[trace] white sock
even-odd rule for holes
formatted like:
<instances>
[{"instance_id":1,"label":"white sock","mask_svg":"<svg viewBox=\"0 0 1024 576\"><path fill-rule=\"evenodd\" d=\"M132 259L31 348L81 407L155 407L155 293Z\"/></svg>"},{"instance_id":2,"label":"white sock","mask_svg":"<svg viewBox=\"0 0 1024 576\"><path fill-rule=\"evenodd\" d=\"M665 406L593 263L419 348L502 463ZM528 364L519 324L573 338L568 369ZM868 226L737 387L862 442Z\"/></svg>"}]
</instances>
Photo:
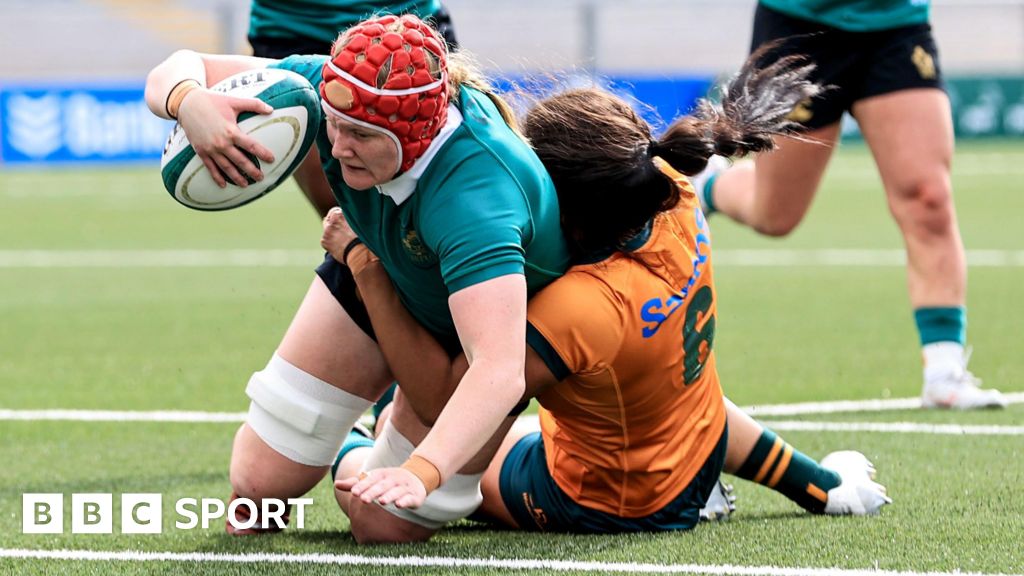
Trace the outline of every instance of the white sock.
<instances>
[{"instance_id":1,"label":"white sock","mask_svg":"<svg viewBox=\"0 0 1024 576\"><path fill-rule=\"evenodd\" d=\"M944 378L960 372L964 369L964 346L958 342L947 341L943 342L937 342L925 345L922 349L924 360L924 378L925 382Z\"/></svg>"}]
</instances>

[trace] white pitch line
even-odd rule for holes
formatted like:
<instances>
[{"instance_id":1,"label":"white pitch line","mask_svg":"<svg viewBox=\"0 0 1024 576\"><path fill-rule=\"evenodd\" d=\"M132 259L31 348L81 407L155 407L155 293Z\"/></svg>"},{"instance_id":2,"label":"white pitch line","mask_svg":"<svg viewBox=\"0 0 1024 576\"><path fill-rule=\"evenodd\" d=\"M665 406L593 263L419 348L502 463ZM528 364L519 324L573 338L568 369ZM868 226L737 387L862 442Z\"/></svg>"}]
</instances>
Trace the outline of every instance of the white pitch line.
<instances>
[{"instance_id":1,"label":"white pitch line","mask_svg":"<svg viewBox=\"0 0 1024 576\"><path fill-rule=\"evenodd\" d=\"M975 435L1024 436L1024 426L974 425L944 424L928 424L908 422L819 422L797 421L779 421L763 420L763 424L775 430L786 431L864 432L901 433L913 433L968 436Z\"/></svg>"},{"instance_id":2,"label":"white pitch line","mask_svg":"<svg viewBox=\"0 0 1024 576\"><path fill-rule=\"evenodd\" d=\"M322 253L314 250L97 250L0 250L0 268L132 268L229 267L313 267L319 263ZM802 250L737 249L714 251L715 264L727 266L757 267L905 267L905 254L904 250L814 249ZM970 250L966 252L968 265L974 267L1024 267L1024 250Z\"/></svg>"},{"instance_id":3,"label":"white pitch line","mask_svg":"<svg viewBox=\"0 0 1024 576\"><path fill-rule=\"evenodd\" d=\"M303 250L82 250L74 251L52 250L0 250L0 268L149 268L210 267L314 267L322 261L323 252Z\"/></svg>"},{"instance_id":4,"label":"white pitch line","mask_svg":"<svg viewBox=\"0 0 1024 576\"><path fill-rule=\"evenodd\" d=\"M247 412L232 413L226 412L178 411L122 411L100 410L64 410L60 409L44 410L18 410L0 409L0 420L33 421L78 421L101 422L161 422L184 423L239 423L245 420Z\"/></svg>"},{"instance_id":5,"label":"white pitch line","mask_svg":"<svg viewBox=\"0 0 1024 576\"><path fill-rule=\"evenodd\" d=\"M909 398L877 399L845 401L807 402L783 404L750 405L741 408L750 415L756 417L843 413L917 409L921 407L921 400L919 396ZM1022 395L1017 401L1024 401L1024 392Z\"/></svg>"},{"instance_id":6,"label":"white pitch line","mask_svg":"<svg viewBox=\"0 0 1024 576\"><path fill-rule=\"evenodd\" d=\"M237 554L196 552L192 553L162 552L0 549L0 558L59 560L142 562L239 563L316 564L346 566L379 566L433 568L471 568L522 570L607 572L637 574L655 573L762 576L1024 576L1020 574L988 574L972 572L925 572L860 569L724 565L668 564L528 559L464 558L411 556L365 556L349 554L304 554L258 553Z\"/></svg>"},{"instance_id":7,"label":"white pitch line","mask_svg":"<svg viewBox=\"0 0 1024 576\"><path fill-rule=\"evenodd\" d=\"M921 400L919 396L910 398L873 399L865 400L818 402L808 402L785 404L774 404L743 406L742 410L755 417L786 416L861 412L869 412L899 410L913 410L921 407ZM1010 404L1024 403L1024 392L1004 393L1004 396Z\"/></svg>"},{"instance_id":8,"label":"white pitch line","mask_svg":"<svg viewBox=\"0 0 1024 576\"><path fill-rule=\"evenodd\" d=\"M757 267L902 267L906 267L906 251L898 249L811 249L807 250L741 249L712 251L715 265ZM1024 251L1016 250L967 250L966 255L968 265L974 267L1024 267Z\"/></svg>"},{"instance_id":9,"label":"white pitch line","mask_svg":"<svg viewBox=\"0 0 1024 576\"><path fill-rule=\"evenodd\" d=\"M62 409L28 410L0 409L0 421L80 421L103 422L134 422L138 421L184 423L239 423L245 420L247 412L160 411L66 410ZM743 410L754 417L789 416L916 409L920 407L920 398L908 398L823 402L743 406ZM1010 404L1024 403L1024 391L1004 394Z\"/></svg>"}]
</instances>

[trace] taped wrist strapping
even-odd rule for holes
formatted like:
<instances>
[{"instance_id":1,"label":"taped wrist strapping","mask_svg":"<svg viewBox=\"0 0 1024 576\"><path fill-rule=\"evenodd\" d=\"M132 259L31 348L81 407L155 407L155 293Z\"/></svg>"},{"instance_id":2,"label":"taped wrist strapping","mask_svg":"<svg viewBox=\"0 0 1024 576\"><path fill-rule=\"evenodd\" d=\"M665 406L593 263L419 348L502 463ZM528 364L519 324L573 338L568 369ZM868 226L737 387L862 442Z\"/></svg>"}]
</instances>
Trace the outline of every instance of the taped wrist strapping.
<instances>
[{"instance_id":1,"label":"taped wrist strapping","mask_svg":"<svg viewBox=\"0 0 1024 576\"><path fill-rule=\"evenodd\" d=\"M347 246L343 255L344 260L343 264L349 268L353 276L356 277L370 264L379 260L373 252L360 241L356 239Z\"/></svg>"},{"instance_id":2,"label":"taped wrist strapping","mask_svg":"<svg viewBox=\"0 0 1024 576\"><path fill-rule=\"evenodd\" d=\"M193 90L201 87L201 84L195 79L188 78L178 82L170 91L165 102L165 110L170 118L177 119L180 106L185 96Z\"/></svg>"},{"instance_id":3,"label":"taped wrist strapping","mask_svg":"<svg viewBox=\"0 0 1024 576\"><path fill-rule=\"evenodd\" d=\"M426 489L426 493L429 494L438 488L441 483L441 476L437 467L427 459L413 453L400 467L415 475L424 485Z\"/></svg>"}]
</instances>

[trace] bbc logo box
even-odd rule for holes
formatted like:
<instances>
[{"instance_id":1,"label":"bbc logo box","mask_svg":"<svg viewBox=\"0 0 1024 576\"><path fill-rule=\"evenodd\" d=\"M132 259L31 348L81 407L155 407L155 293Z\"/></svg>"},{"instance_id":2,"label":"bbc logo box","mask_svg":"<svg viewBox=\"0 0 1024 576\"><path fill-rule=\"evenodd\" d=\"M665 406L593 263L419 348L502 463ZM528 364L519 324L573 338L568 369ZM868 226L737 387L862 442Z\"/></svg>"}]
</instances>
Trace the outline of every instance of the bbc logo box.
<instances>
[{"instance_id":1,"label":"bbc logo box","mask_svg":"<svg viewBox=\"0 0 1024 576\"><path fill-rule=\"evenodd\" d=\"M70 510L71 534L111 534L113 530L113 495L108 493L72 493ZM60 534L64 532L64 494L31 493L23 495L23 534ZM120 532L126 534L159 534L162 530L162 494L121 494L121 517Z\"/></svg>"}]
</instances>

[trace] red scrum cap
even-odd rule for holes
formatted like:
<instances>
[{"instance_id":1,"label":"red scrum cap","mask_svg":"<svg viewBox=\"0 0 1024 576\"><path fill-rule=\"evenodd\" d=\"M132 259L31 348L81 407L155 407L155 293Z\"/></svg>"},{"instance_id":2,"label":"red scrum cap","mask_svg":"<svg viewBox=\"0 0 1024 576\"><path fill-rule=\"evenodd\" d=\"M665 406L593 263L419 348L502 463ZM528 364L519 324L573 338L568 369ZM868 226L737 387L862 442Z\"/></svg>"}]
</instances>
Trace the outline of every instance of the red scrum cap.
<instances>
[{"instance_id":1,"label":"red scrum cap","mask_svg":"<svg viewBox=\"0 0 1024 576\"><path fill-rule=\"evenodd\" d=\"M351 122L387 134L398 147L399 171L406 171L424 153L447 119L448 94L447 85L447 50L444 41L434 29L414 15L393 16L389 15L367 20L348 29L334 45L331 57L323 67L320 93L325 111Z\"/></svg>"}]
</instances>

